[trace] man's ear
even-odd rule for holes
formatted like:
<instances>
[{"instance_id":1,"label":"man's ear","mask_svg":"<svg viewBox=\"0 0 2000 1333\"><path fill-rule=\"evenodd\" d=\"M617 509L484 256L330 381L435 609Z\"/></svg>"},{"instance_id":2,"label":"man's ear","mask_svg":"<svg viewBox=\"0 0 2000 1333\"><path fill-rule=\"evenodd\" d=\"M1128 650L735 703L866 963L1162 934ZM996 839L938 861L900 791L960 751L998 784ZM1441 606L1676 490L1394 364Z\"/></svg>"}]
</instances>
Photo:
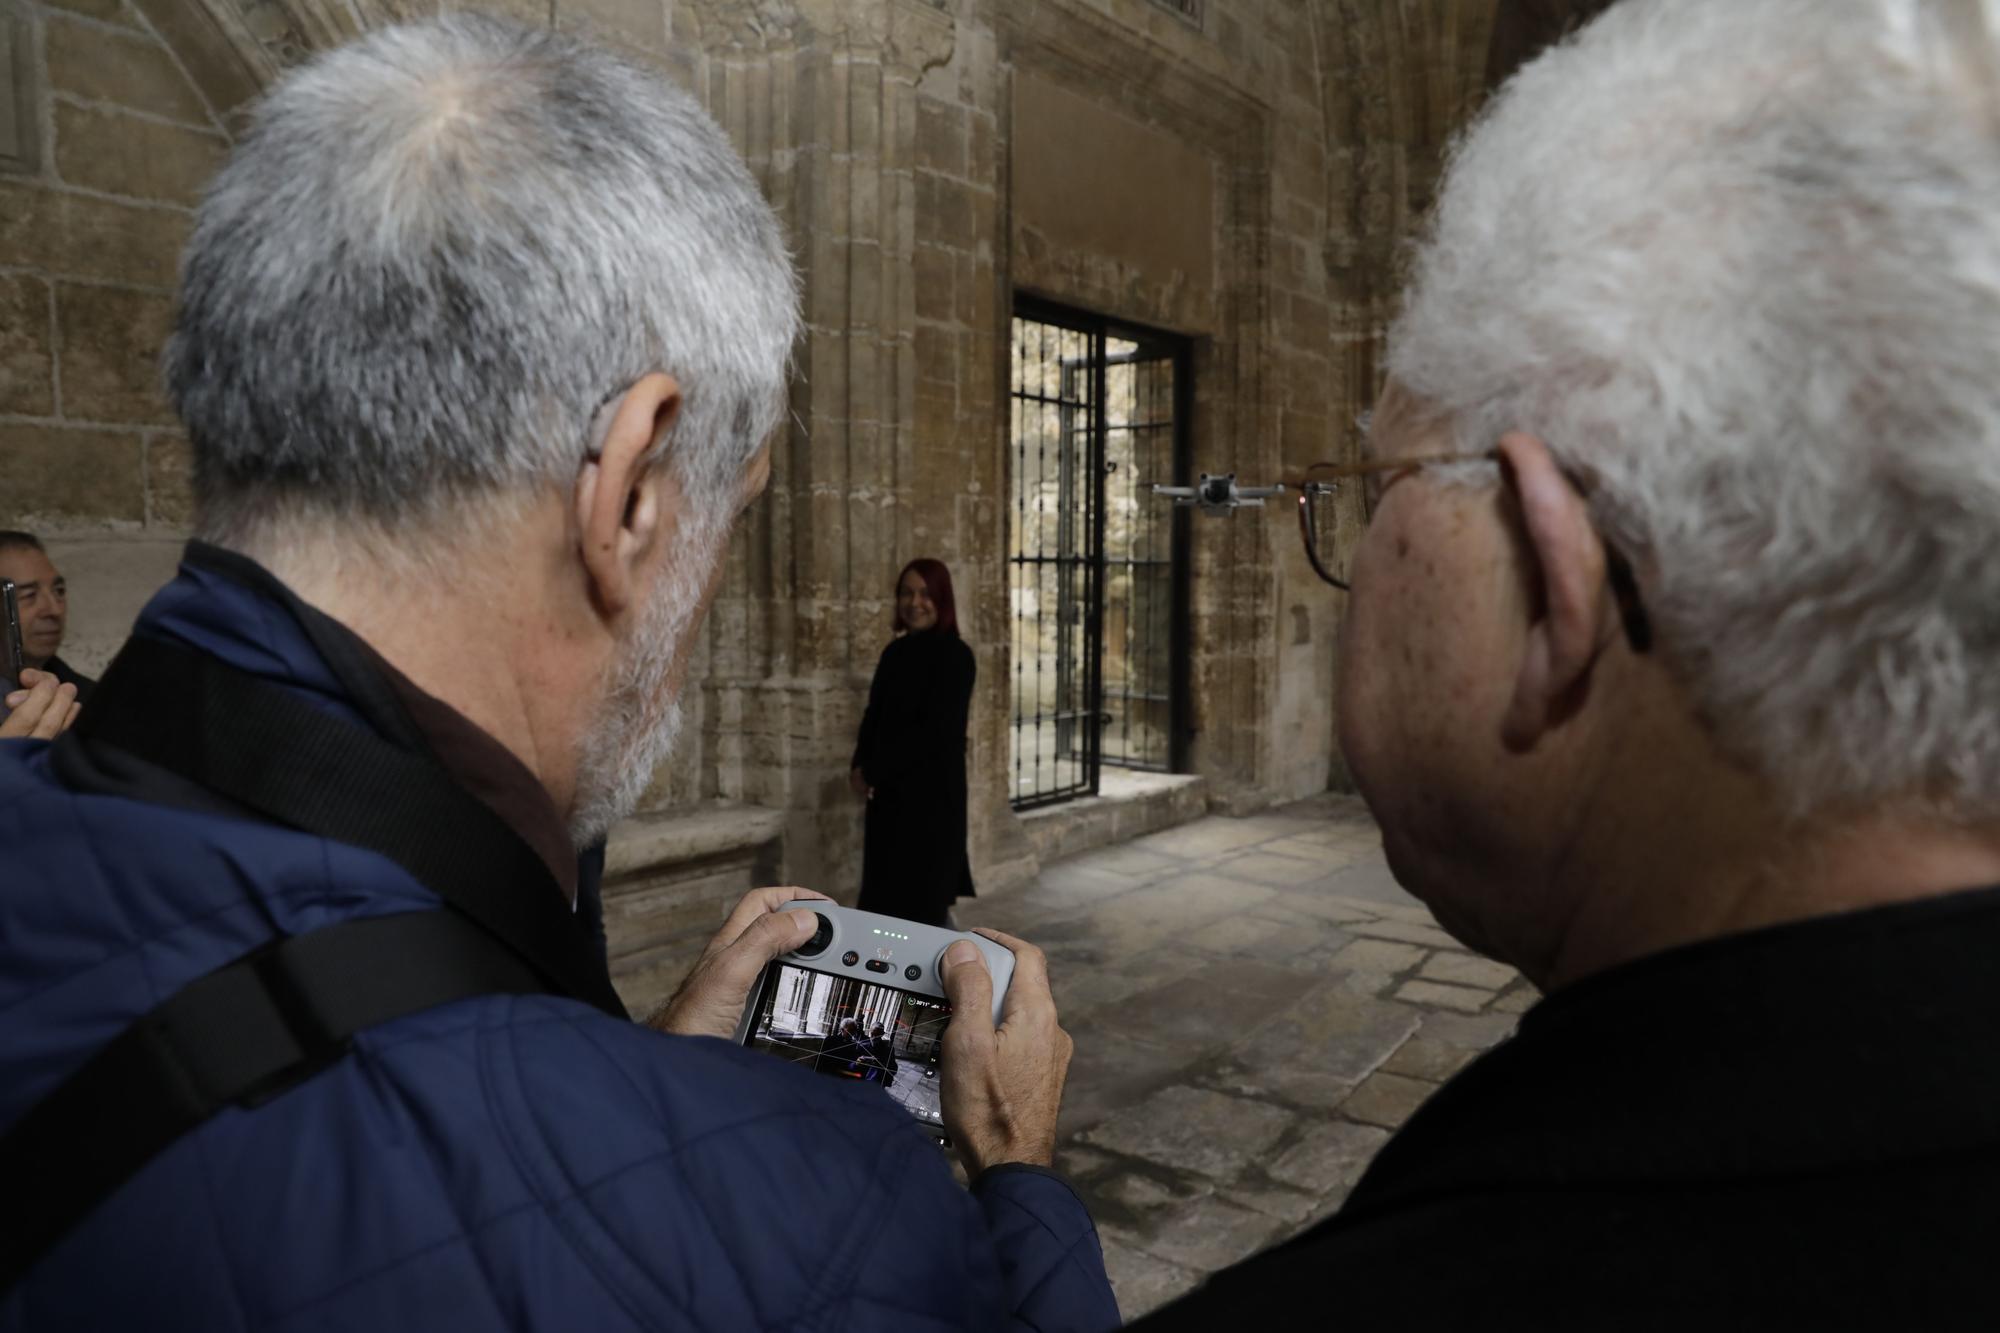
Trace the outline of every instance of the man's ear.
<instances>
[{"instance_id":1,"label":"man's ear","mask_svg":"<svg viewBox=\"0 0 2000 1333\"><path fill-rule=\"evenodd\" d=\"M1518 505L1527 545L1528 577L1532 582L1531 613L1514 692L1502 725L1502 740L1510 749L1526 752L1570 714L1582 697L1592 667L1616 617L1606 587L1606 551L1591 522L1584 499L1556 464L1544 441L1516 431L1499 442L1505 480Z\"/></svg>"},{"instance_id":2,"label":"man's ear","mask_svg":"<svg viewBox=\"0 0 2000 1333\"><path fill-rule=\"evenodd\" d=\"M639 567L677 522L680 494L667 469L653 455L654 445L672 426L681 407L681 392L675 377L658 371L642 377L603 410L591 455L582 462L575 488L575 506L583 562L595 604L605 616L621 614L637 596Z\"/></svg>"}]
</instances>

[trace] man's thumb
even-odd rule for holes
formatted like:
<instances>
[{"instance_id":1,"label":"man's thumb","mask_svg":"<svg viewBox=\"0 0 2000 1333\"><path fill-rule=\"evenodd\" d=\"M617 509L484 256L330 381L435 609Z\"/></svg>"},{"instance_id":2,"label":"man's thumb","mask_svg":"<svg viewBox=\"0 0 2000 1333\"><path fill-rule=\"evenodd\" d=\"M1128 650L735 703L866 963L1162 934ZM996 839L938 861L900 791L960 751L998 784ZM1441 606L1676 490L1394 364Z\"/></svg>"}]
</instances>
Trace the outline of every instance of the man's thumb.
<instances>
[{"instance_id":1,"label":"man's thumb","mask_svg":"<svg viewBox=\"0 0 2000 1333\"><path fill-rule=\"evenodd\" d=\"M818 927L816 914L806 909L766 914L759 918L731 945L723 951L719 958L731 980L748 986L765 966L779 956L792 951L811 937Z\"/></svg>"},{"instance_id":2,"label":"man's thumb","mask_svg":"<svg viewBox=\"0 0 2000 1333\"><path fill-rule=\"evenodd\" d=\"M974 1030L990 1028L993 990L991 977L980 951L968 941L958 940L948 947L942 959L941 977L946 993L952 1004L954 1026L969 1024Z\"/></svg>"},{"instance_id":3,"label":"man's thumb","mask_svg":"<svg viewBox=\"0 0 2000 1333\"><path fill-rule=\"evenodd\" d=\"M770 946L765 956L765 961L791 951L807 941L817 931L818 919L816 912L808 910L793 910L769 915L766 931Z\"/></svg>"}]
</instances>

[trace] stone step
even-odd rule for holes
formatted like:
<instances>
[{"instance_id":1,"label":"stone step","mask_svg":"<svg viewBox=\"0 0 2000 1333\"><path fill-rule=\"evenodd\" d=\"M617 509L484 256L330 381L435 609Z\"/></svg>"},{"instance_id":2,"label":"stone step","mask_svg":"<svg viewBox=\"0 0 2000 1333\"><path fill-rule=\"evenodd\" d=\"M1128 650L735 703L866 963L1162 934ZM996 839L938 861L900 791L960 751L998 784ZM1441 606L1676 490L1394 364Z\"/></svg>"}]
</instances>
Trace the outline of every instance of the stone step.
<instances>
[{"instance_id":1,"label":"stone step","mask_svg":"<svg viewBox=\"0 0 2000 1333\"><path fill-rule=\"evenodd\" d=\"M1135 772L1105 767L1100 784L1100 794L1026 812L1020 816L1020 823L1041 865L1203 818L1208 813L1207 780L1197 776Z\"/></svg>"}]
</instances>

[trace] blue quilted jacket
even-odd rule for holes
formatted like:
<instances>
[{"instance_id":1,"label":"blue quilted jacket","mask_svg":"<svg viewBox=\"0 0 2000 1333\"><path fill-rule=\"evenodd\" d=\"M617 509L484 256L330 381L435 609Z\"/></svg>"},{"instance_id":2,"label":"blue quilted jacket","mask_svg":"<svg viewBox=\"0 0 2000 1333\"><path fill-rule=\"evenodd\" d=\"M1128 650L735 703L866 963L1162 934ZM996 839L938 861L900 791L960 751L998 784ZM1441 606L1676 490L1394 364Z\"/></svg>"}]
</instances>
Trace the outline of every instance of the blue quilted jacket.
<instances>
[{"instance_id":1,"label":"blue quilted jacket","mask_svg":"<svg viewBox=\"0 0 2000 1333\"><path fill-rule=\"evenodd\" d=\"M170 1147L94 1211L0 1299L0 1329L290 1330L959 1329L1101 1329L1118 1322L1093 1226L1075 1194L1056 1176L1025 1167L995 1169L966 1192L916 1125L876 1089L823 1078L718 1040L669 1037L562 998L494 996L444 1005L364 1032L352 1055L254 1110L229 1109ZM0 1126L9 1125L129 1022L189 982L272 939L350 919L433 907L437 900L396 865L373 853L216 811L69 788L56 780L45 743L0 741ZM312 617L286 595L190 561L143 613L136 632L181 641L361 721L307 627ZM8 1195L0 1206L33 1209L37 1201Z\"/></svg>"}]
</instances>

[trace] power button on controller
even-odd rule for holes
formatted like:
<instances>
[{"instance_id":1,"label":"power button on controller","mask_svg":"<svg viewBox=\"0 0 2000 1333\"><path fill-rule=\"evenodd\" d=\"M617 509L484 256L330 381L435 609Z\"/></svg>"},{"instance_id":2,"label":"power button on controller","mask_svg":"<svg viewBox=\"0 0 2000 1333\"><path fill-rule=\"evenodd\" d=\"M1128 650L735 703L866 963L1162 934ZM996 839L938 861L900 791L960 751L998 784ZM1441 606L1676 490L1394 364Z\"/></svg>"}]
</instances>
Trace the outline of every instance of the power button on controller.
<instances>
[{"instance_id":1,"label":"power button on controller","mask_svg":"<svg viewBox=\"0 0 2000 1333\"><path fill-rule=\"evenodd\" d=\"M916 981L922 976L922 968L915 964L909 964L904 970L905 978L911 981Z\"/></svg>"}]
</instances>

